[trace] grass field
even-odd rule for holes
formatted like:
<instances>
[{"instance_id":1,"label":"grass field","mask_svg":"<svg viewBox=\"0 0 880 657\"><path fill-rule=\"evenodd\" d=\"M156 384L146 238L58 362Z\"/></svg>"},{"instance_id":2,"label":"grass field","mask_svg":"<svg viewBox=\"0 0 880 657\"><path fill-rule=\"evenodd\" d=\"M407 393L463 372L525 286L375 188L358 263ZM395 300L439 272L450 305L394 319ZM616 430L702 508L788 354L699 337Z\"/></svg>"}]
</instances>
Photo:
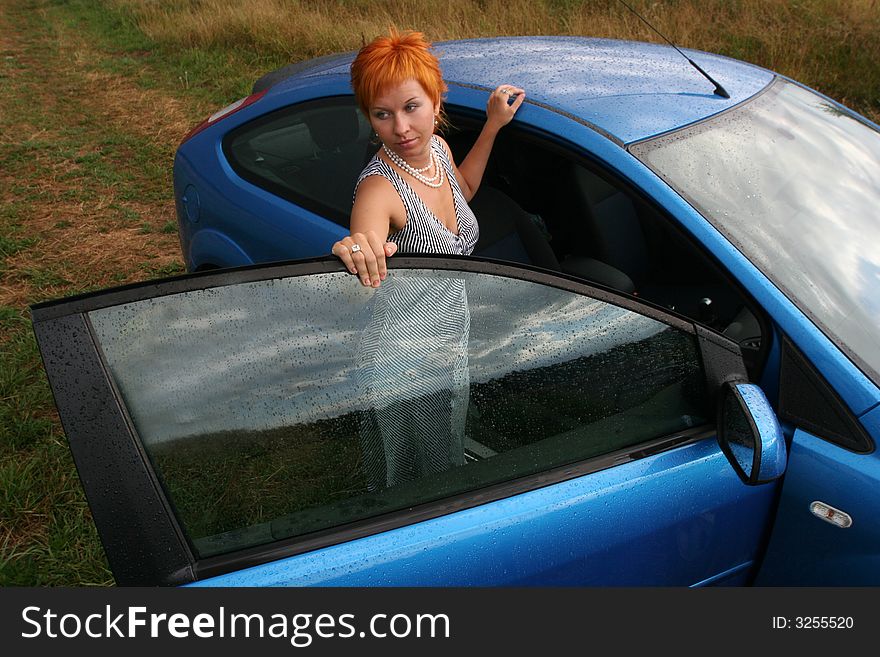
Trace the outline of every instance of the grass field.
<instances>
[{"instance_id":1,"label":"grass field","mask_svg":"<svg viewBox=\"0 0 880 657\"><path fill-rule=\"evenodd\" d=\"M409 0L348 1L266 0L0 0L0 341L0 585L109 585L112 581L76 475L31 334L27 306L45 299L182 272L171 191L171 163L176 145L189 128L217 108L247 93L253 80L266 71L294 60L358 47L392 22L400 27L422 29L433 39L514 34L568 34L660 40L618 2L562 0L448 0L442 4ZM878 120L880 112L880 0L677 0L666 2L635 0L631 3L679 45L718 52L770 67L800 80Z\"/></svg>"}]
</instances>

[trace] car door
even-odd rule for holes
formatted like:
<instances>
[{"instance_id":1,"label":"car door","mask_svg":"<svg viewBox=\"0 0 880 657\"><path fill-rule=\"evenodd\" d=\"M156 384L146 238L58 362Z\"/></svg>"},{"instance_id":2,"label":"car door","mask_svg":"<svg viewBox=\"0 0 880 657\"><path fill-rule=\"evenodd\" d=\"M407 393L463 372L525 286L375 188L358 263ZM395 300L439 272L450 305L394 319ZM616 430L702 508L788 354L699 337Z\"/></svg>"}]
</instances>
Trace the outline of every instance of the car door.
<instances>
[{"instance_id":1,"label":"car door","mask_svg":"<svg viewBox=\"0 0 880 657\"><path fill-rule=\"evenodd\" d=\"M379 289L362 288L333 258L207 273L136 285L33 307L34 328L66 433L111 567L119 584L520 586L525 585L696 585L745 583L751 577L771 520L778 484L743 484L716 441L716 397L723 383L746 376L739 348L721 335L648 304L562 276L476 258L391 258L389 277Z\"/></svg>"},{"instance_id":2,"label":"car door","mask_svg":"<svg viewBox=\"0 0 880 657\"><path fill-rule=\"evenodd\" d=\"M772 533L756 581L757 585L866 586L880 584L880 564L877 547L880 542L880 532L874 519L880 514L880 498L875 492L880 481L876 443L880 406L873 404L859 416L851 410L853 391L876 394L876 388L860 373L842 379L849 384L849 404L840 393L842 387L834 388L815 365L819 358L809 359L787 338L783 342L778 413L790 435L790 459L781 493ZM829 361L842 369L855 369L849 361L839 355ZM834 355L834 348L827 348L826 353Z\"/></svg>"}]
</instances>

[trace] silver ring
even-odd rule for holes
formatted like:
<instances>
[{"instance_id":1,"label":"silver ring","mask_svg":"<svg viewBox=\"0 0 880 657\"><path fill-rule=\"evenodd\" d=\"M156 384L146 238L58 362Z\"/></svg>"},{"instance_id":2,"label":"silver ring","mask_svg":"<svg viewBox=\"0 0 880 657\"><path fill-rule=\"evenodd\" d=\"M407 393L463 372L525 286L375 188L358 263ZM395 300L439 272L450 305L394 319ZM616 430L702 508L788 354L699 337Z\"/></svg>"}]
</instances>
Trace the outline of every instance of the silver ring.
<instances>
[{"instance_id":1,"label":"silver ring","mask_svg":"<svg viewBox=\"0 0 880 657\"><path fill-rule=\"evenodd\" d=\"M361 251L361 246L355 242L350 249L351 253L355 253Z\"/></svg>"},{"instance_id":2,"label":"silver ring","mask_svg":"<svg viewBox=\"0 0 880 657\"><path fill-rule=\"evenodd\" d=\"M508 95L509 95L510 91L506 88L498 90L503 94Z\"/></svg>"}]
</instances>

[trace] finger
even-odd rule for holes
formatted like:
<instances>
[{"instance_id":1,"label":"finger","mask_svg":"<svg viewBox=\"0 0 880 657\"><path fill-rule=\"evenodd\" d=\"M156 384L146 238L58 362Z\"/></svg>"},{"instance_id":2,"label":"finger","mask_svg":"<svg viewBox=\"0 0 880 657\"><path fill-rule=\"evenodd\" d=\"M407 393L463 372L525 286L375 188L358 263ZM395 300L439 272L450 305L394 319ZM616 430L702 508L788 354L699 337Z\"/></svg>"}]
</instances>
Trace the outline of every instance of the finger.
<instances>
[{"instance_id":1,"label":"finger","mask_svg":"<svg viewBox=\"0 0 880 657\"><path fill-rule=\"evenodd\" d=\"M331 253L340 259L352 275L357 273L356 268L352 259L350 249L343 241L337 241L331 249Z\"/></svg>"},{"instance_id":2,"label":"finger","mask_svg":"<svg viewBox=\"0 0 880 657\"><path fill-rule=\"evenodd\" d=\"M356 263L363 263L358 268L358 273L364 286L372 286L374 281L378 282L378 271L374 252L368 236L361 233L351 235L354 242L362 247L355 253L353 257Z\"/></svg>"},{"instance_id":3,"label":"finger","mask_svg":"<svg viewBox=\"0 0 880 657\"><path fill-rule=\"evenodd\" d=\"M376 267L377 277L372 280L374 286L378 286L380 281L385 279L387 272L385 260L385 252L382 241L375 233L371 232L367 236L369 241L370 249L373 253L376 260Z\"/></svg>"},{"instance_id":4,"label":"finger","mask_svg":"<svg viewBox=\"0 0 880 657\"><path fill-rule=\"evenodd\" d=\"M513 85L507 84L503 84L496 88L495 93L499 95L510 97L514 97L520 94L524 93L524 89Z\"/></svg>"},{"instance_id":5,"label":"finger","mask_svg":"<svg viewBox=\"0 0 880 657\"><path fill-rule=\"evenodd\" d=\"M359 233L350 235L342 241L347 244L354 267L354 272L359 278L361 283L365 285L369 285L369 279L368 266L365 253L368 249L368 241L365 235Z\"/></svg>"},{"instance_id":6,"label":"finger","mask_svg":"<svg viewBox=\"0 0 880 657\"><path fill-rule=\"evenodd\" d=\"M509 85L500 85L490 94L489 101L490 103L494 102L499 103L506 103L510 96Z\"/></svg>"},{"instance_id":7,"label":"finger","mask_svg":"<svg viewBox=\"0 0 880 657\"><path fill-rule=\"evenodd\" d=\"M525 92L521 92L515 97L514 102L510 105L514 113L515 113L517 109L521 106L524 101L525 97Z\"/></svg>"},{"instance_id":8,"label":"finger","mask_svg":"<svg viewBox=\"0 0 880 657\"><path fill-rule=\"evenodd\" d=\"M398 251L398 247L397 243L391 242L385 242L384 245L385 252L387 257L391 257Z\"/></svg>"},{"instance_id":9,"label":"finger","mask_svg":"<svg viewBox=\"0 0 880 657\"><path fill-rule=\"evenodd\" d=\"M366 246L362 251L364 259L364 268L362 268L360 273L362 282L365 286L372 287L378 287L380 280L376 256L370 247Z\"/></svg>"},{"instance_id":10,"label":"finger","mask_svg":"<svg viewBox=\"0 0 880 657\"><path fill-rule=\"evenodd\" d=\"M522 102L522 100L525 96L525 92L522 88L516 87L508 87L509 91L509 105L513 106Z\"/></svg>"}]
</instances>

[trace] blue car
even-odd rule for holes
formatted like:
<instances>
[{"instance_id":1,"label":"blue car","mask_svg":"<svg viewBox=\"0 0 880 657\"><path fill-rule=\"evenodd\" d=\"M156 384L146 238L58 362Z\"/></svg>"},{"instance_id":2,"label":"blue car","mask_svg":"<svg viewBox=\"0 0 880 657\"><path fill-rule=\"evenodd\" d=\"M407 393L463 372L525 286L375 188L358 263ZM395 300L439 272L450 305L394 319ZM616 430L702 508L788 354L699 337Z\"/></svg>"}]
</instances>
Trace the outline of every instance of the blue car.
<instances>
[{"instance_id":1,"label":"blue car","mask_svg":"<svg viewBox=\"0 0 880 657\"><path fill-rule=\"evenodd\" d=\"M105 550L118 583L155 585L543 586L879 585L880 572L880 301L880 130L871 121L790 79L734 59L651 44L580 38L528 37L437 43L448 86L446 139L461 158L481 128L488 93L501 81L526 88L527 100L499 137L473 207L481 234L473 258L395 254L381 288L363 288L328 251L346 233L355 179L376 148L348 85L351 53L295 64L259 79L252 95L218 112L186 136L174 161L174 183L183 255L190 274L34 306L33 322L55 398ZM381 370L367 353L381 306L399 310ZM464 305L446 304L451 289Z\"/></svg>"}]
</instances>

